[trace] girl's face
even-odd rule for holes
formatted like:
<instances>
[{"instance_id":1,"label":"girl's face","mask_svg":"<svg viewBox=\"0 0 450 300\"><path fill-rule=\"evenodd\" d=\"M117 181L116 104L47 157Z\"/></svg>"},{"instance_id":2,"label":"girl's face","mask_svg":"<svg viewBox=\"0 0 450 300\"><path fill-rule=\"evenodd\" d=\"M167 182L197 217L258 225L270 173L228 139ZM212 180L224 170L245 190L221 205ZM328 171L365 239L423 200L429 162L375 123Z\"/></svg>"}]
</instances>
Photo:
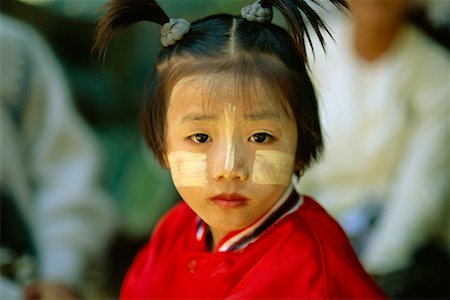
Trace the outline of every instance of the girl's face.
<instances>
[{"instance_id":1,"label":"girl's face","mask_svg":"<svg viewBox=\"0 0 450 300\"><path fill-rule=\"evenodd\" d=\"M270 209L284 193L294 171L297 142L297 128L294 118L288 116L282 106L280 99L263 89L261 84L248 88L248 95L243 99L239 97L232 77L225 75L215 76L213 82L210 77L201 75L185 78L176 84L170 98L167 114L167 150L166 158L175 186L187 204L210 226L215 244L228 233L249 226Z\"/></svg>"}]
</instances>

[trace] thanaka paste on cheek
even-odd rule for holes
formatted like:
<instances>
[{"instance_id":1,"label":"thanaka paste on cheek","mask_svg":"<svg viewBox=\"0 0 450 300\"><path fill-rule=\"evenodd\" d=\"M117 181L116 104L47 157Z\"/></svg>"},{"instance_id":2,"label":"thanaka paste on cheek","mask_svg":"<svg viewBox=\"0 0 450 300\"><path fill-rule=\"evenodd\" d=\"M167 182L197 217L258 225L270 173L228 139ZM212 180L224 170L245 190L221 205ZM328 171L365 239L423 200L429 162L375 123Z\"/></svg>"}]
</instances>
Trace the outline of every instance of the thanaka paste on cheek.
<instances>
[{"instance_id":1,"label":"thanaka paste on cheek","mask_svg":"<svg viewBox=\"0 0 450 300\"><path fill-rule=\"evenodd\" d=\"M226 151L225 168L227 171L231 171L233 169L234 165L235 150L235 146L233 142L233 133L235 124L236 110L236 106L232 106L229 104L227 104L225 110L225 116L224 114L225 122L225 126L224 131L225 129L226 145Z\"/></svg>"},{"instance_id":2,"label":"thanaka paste on cheek","mask_svg":"<svg viewBox=\"0 0 450 300\"><path fill-rule=\"evenodd\" d=\"M170 170L175 186L189 187L193 187L204 186L207 184L207 171L206 157L207 157L205 153L198 153L183 151L170 152L168 156Z\"/></svg>"},{"instance_id":3,"label":"thanaka paste on cheek","mask_svg":"<svg viewBox=\"0 0 450 300\"><path fill-rule=\"evenodd\" d=\"M295 160L294 156L290 153L272 150L257 150L255 153L255 157L253 167L252 177L253 181L257 184L274 185L288 185L291 179L293 171L294 160Z\"/></svg>"}]
</instances>

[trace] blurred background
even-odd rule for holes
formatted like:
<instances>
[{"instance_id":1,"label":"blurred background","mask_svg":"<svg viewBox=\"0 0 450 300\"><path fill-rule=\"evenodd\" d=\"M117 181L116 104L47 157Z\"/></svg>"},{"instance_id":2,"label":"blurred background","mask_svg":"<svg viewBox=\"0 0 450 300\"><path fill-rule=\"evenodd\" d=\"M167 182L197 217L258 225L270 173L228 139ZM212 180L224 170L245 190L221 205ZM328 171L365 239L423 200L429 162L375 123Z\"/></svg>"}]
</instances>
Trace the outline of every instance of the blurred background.
<instances>
[{"instance_id":1,"label":"blurred background","mask_svg":"<svg viewBox=\"0 0 450 300\"><path fill-rule=\"evenodd\" d=\"M1 13L24 22L40 34L54 53L67 79L75 108L91 129L99 142L100 158L102 165L100 180L102 186L109 195L116 213L114 217L117 224L102 255L104 261L101 266L94 265L86 276L80 293L89 299L108 299L117 297L123 275L139 248L146 242L153 227L161 215L179 199L170 179L168 171L161 168L148 150L140 134L139 125L139 110L144 86L149 70L161 48L159 27L153 24L136 24L113 39L104 62L91 53L96 22L107 0L1 0L0 5ZM237 15L242 7L250 1L232 0L163 0L159 1L170 17L181 17L191 21L215 13L223 12ZM416 10L410 13L409 20L419 26L430 37L448 50L450 46L448 16L442 18L442 13L436 12L434 18L430 18L431 12L419 3ZM10 74L1 73L2 77ZM11 227L7 231L15 231Z\"/></svg>"}]
</instances>

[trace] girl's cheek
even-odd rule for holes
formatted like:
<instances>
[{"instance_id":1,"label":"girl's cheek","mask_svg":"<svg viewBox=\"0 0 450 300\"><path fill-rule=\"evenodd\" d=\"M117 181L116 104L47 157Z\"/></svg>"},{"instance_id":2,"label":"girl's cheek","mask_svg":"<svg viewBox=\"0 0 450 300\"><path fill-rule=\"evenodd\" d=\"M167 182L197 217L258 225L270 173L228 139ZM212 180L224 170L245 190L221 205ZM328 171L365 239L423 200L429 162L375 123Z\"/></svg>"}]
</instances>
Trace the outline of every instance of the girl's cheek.
<instances>
[{"instance_id":1,"label":"girl's cheek","mask_svg":"<svg viewBox=\"0 0 450 300\"><path fill-rule=\"evenodd\" d=\"M274 150L257 150L255 153L255 157L253 165L252 179L254 183L266 185L280 185L287 186L291 180L295 158L293 154Z\"/></svg>"},{"instance_id":2,"label":"girl's cheek","mask_svg":"<svg viewBox=\"0 0 450 300\"><path fill-rule=\"evenodd\" d=\"M207 183L207 166L206 159L207 157L205 153L199 153L184 151L178 151L169 153L168 157L170 170L175 186L180 187L194 187L205 186Z\"/></svg>"}]
</instances>

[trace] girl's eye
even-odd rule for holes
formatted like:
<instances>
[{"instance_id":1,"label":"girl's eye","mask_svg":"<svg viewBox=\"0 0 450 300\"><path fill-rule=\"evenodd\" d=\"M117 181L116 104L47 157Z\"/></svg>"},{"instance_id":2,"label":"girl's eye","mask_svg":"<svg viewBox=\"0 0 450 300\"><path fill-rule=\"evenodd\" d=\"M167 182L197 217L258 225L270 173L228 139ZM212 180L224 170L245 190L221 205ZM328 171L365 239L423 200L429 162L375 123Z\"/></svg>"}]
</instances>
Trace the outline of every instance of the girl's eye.
<instances>
[{"instance_id":1,"label":"girl's eye","mask_svg":"<svg viewBox=\"0 0 450 300\"><path fill-rule=\"evenodd\" d=\"M248 139L252 142L259 143L264 143L269 141L272 136L266 133L257 133L253 135Z\"/></svg>"},{"instance_id":2,"label":"girl's eye","mask_svg":"<svg viewBox=\"0 0 450 300\"><path fill-rule=\"evenodd\" d=\"M210 141L210 137L206 134L195 134L191 136L190 135L190 139L196 143L205 143Z\"/></svg>"}]
</instances>

